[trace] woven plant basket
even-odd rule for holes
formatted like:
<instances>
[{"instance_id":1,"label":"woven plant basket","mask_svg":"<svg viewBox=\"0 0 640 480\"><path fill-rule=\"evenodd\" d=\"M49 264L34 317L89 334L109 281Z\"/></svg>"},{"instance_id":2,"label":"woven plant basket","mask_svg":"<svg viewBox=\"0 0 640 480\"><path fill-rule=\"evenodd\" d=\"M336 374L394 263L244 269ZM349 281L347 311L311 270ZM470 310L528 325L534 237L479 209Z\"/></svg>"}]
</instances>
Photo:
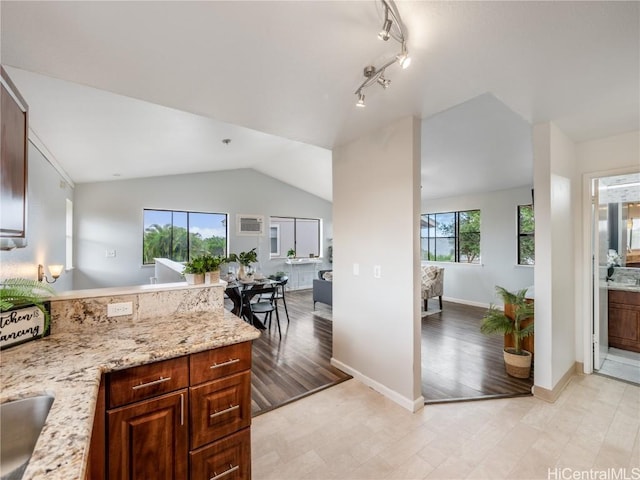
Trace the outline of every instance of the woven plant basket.
<instances>
[{"instance_id":1,"label":"woven plant basket","mask_svg":"<svg viewBox=\"0 0 640 480\"><path fill-rule=\"evenodd\" d=\"M220 278L220 272L221 271L217 270L215 271L207 272L205 275L205 283L208 284L216 284L219 282Z\"/></svg>"},{"instance_id":2,"label":"woven plant basket","mask_svg":"<svg viewBox=\"0 0 640 480\"><path fill-rule=\"evenodd\" d=\"M513 349L504 349L504 358L506 370L509 375L518 378L529 378L531 370L531 365L532 357L531 353L525 350L522 350L522 355L519 355L512 353Z\"/></svg>"}]
</instances>

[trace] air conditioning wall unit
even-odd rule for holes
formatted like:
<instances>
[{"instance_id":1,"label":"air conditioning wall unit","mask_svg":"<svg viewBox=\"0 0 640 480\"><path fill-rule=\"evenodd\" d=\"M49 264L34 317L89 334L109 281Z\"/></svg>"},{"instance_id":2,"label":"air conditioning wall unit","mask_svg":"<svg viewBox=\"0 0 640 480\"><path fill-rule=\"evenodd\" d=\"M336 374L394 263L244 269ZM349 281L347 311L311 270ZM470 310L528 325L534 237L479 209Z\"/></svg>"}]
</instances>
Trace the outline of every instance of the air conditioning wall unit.
<instances>
[{"instance_id":1,"label":"air conditioning wall unit","mask_svg":"<svg viewBox=\"0 0 640 480\"><path fill-rule=\"evenodd\" d=\"M264 215L253 215L237 214L236 221L236 231L237 235L252 236L260 236L264 235Z\"/></svg>"}]
</instances>

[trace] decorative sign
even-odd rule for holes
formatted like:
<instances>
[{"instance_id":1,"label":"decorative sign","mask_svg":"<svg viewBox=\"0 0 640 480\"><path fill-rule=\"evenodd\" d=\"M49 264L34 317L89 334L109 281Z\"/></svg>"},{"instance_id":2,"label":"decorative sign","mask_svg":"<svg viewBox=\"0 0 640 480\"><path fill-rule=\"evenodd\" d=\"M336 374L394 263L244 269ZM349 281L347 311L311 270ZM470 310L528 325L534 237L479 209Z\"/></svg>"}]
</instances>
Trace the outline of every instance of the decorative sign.
<instances>
[{"instance_id":1,"label":"decorative sign","mask_svg":"<svg viewBox=\"0 0 640 480\"><path fill-rule=\"evenodd\" d=\"M6 311L0 313L0 349L4 349L19 344L40 338L49 335L50 329L44 330L45 320L45 316L41 310L35 306L29 306Z\"/></svg>"}]
</instances>

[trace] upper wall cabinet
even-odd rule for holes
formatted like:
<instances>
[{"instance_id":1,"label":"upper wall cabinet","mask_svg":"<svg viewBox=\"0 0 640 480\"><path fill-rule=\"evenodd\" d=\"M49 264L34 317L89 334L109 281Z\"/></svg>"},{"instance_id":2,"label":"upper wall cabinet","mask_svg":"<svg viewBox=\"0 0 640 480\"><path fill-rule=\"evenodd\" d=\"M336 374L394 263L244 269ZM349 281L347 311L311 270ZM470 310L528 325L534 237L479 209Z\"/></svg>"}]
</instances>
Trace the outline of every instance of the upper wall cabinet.
<instances>
[{"instance_id":1,"label":"upper wall cabinet","mask_svg":"<svg viewBox=\"0 0 640 480\"><path fill-rule=\"evenodd\" d=\"M1 88L1 109L0 116L1 128L0 147L1 155L0 168L0 248L5 250L27 245L27 175L28 165L27 161L28 141L28 106L7 74L4 68L0 66Z\"/></svg>"}]
</instances>

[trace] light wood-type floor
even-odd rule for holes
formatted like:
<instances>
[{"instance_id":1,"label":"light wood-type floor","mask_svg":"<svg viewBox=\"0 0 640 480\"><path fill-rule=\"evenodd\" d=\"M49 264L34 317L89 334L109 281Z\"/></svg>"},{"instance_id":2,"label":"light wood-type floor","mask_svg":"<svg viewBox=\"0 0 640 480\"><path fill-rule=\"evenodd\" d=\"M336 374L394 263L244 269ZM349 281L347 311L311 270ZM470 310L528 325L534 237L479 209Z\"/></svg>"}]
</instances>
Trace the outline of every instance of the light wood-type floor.
<instances>
[{"instance_id":1,"label":"light wood-type floor","mask_svg":"<svg viewBox=\"0 0 640 480\"><path fill-rule=\"evenodd\" d=\"M631 478L640 464L640 387L596 375L574 377L556 402L551 404L531 396L494 400L426 405L422 411L413 414L353 379L254 418L252 428L252 453L253 479L276 480L467 479ZM624 476L613 477L611 471Z\"/></svg>"}]
</instances>

